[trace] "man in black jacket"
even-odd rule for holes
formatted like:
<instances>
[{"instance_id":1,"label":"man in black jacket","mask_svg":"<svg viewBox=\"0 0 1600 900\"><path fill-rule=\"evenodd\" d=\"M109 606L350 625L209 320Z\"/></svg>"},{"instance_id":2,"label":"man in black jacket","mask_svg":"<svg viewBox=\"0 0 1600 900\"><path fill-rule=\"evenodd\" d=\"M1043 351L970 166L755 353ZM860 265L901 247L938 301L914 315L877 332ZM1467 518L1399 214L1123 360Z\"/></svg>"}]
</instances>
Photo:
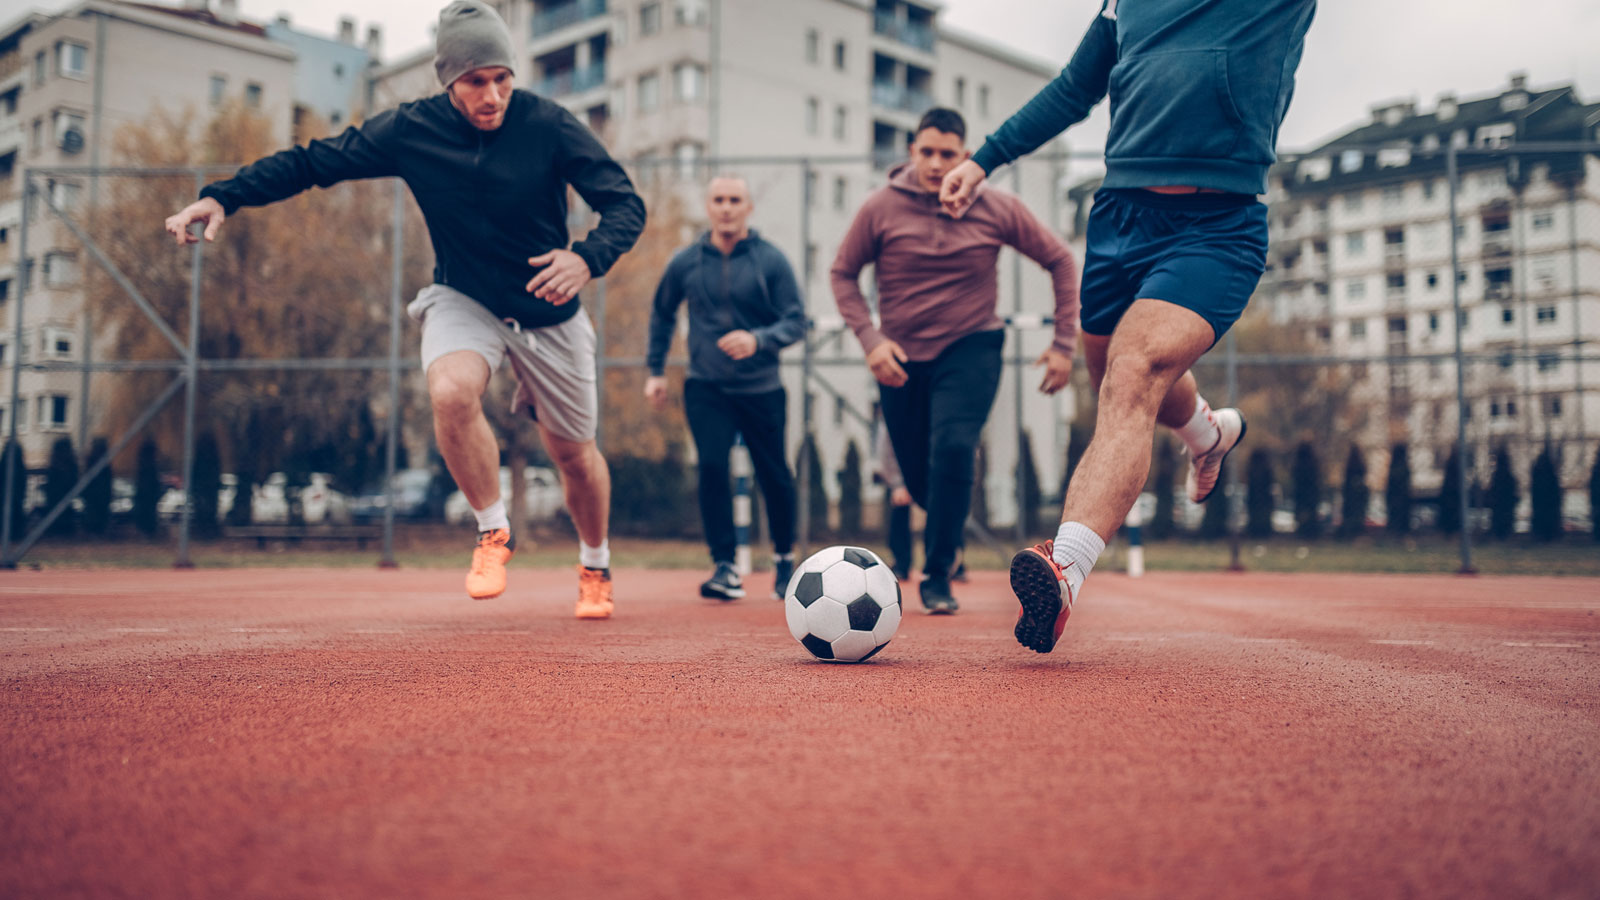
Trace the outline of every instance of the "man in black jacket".
<instances>
[{"instance_id":1,"label":"man in black jacket","mask_svg":"<svg viewBox=\"0 0 1600 900\"><path fill-rule=\"evenodd\" d=\"M534 415L550 455L562 473L566 500L581 540L578 617L607 619L612 613L608 536L610 474L594 440L598 411L594 329L574 299L591 278L602 277L644 229L645 209L626 175L589 131L560 105L512 86L514 61L509 31L496 12L478 0L455 0L440 15L435 68L445 92L381 113L335 137L280 152L244 167L231 179L204 187L199 200L165 222L180 245L197 240L188 227L202 223L204 240L214 240L226 216L243 207L267 205L307 190L353 179L400 176L412 191L427 221L435 255L434 283L423 290L407 310L423 324L422 350L438 443L447 465L477 515L479 534L466 589L477 600L502 593L514 541L497 480L498 445L480 404L491 375L508 357L518 384L514 405ZM598 226L583 240L567 246L567 185L602 215Z\"/></svg>"},{"instance_id":2,"label":"man in black jacket","mask_svg":"<svg viewBox=\"0 0 1600 900\"><path fill-rule=\"evenodd\" d=\"M742 435L764 497L775 556L774 596L782 597L792 574L796 502L794 481L785 459L786 395L779 378L779 351L804 336L805 316L795 276L783 253L747 226L753 209L747 181L736 177L713 178L707 191L706 208L711 227L707 234L672 258L659 284L652 311L645 394L657 409L664 407L668 390L663 368L681 303L688 302L690 366L685 386L685 408L699 458L699 509L716 571L701 587L701 596L728 601L744 596L740 575L734 564L736 534L731 510L729 456L736 435Z\"/></svg>"}]
</instances>

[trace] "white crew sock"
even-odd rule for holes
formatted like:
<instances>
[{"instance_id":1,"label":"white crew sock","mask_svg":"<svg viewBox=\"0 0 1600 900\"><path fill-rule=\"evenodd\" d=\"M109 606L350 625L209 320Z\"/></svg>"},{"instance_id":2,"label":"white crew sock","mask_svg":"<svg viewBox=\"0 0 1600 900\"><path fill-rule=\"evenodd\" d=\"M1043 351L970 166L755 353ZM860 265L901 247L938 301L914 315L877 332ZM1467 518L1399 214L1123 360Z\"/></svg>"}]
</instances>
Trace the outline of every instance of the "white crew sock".
<instances>
[{"instance_id":1,"label":"white crew sock","mask_svg":"<svg viewBox=\"0 0 1600 900\"><path fill-rule=\"evenodd\" d=\"M610 552L608 539L604 540L598 547L592 547L580 540L580 565L592 569L605 569L610 567Z\"/></svg>"},{"instance_id":2,"label":"white crew sock","mask_svg":"<svg viewBox=\"0 0 1600 900\"><path fill-rule=\"evenodd\" d=\"M1184 426L1174 429L1177 435L1184 441L1192 456L1203 454L1215 447L1221 435L1220 429L1216 423L1210 405L1197 394L1195 411L1188 422Z\"/></svg>"},{"instance_id":3,"label":"white crew sock","mask_svg":"<svg viewBox=\"0 0 1600 900\"><path fill-rule=\"evenodd\" d=\"M496 529L509 529L509 521L507 511L503 500L498 499L491 505L483 509L474 509L479 532L489 531Z\"/></svg>"},{"instance_id":4,"label":"white crew sock","mask_svg":"<svg viewBox=\"0 0 1600 900\"><path fill-rule=\"evenodd\" d=\"M1105 548L1105 541L1088 526L1078 522L1065 522L1059 528L1053 543L1053 558L1056 564L1063 567L1074 598Z\"/></svg>"}]
</instances>

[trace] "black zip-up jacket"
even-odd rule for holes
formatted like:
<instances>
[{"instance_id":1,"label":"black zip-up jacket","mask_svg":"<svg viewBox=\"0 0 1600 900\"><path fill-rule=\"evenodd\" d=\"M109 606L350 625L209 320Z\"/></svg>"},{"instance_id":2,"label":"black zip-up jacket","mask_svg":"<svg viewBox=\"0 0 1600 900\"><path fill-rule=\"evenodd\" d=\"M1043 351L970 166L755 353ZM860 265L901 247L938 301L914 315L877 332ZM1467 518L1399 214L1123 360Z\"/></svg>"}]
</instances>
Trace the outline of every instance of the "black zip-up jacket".
<instances>
[{"instance_id":1,"label":"black zip-up jacket","mask_svg":"<svg viewBox=\"0 0 1600 900\"><path fill-rule=\"evenodd\" d=\"M398 176L410 187L426 219L435 254L434 280L481 302L498 317L515 319L526 327L544 327L569 320L580 309L577 302L556 306L525 291L537 271L527 259L567 247L587 261L592 276L601 277L635 243L645 224L645 207L627 176L590 131L562 106L524 90L515 90L501 127L488 133L473 126L442 93L379 114L337 136L288 149L245 166L232 179L205 186L200 196L216 198L228 215L245 206L260 206L288 198L313 186L325 188L344 180ZM585 239L568 246L566 187L570 184L601 219Z\"/></svg>"},{"instance_id":2,"label":"black zip-up jacket","mask_svg":"<svg viewBox=\"0 0 1600 900\"><path fill-rule=\"evenodd\" d=\"M780 389L779 351L804 337L806 318L795 276L783 253L753 230L725 256L710 240L709 233L674 256L662 276L653 303L647 364L651 374L662 375L680 305L687 299L689 311L689 378L712 381L729 394L763 393ZM730 331L749 330L759 341L755 355L735 362L715 344Z\"/></svg>"}]
</instances>

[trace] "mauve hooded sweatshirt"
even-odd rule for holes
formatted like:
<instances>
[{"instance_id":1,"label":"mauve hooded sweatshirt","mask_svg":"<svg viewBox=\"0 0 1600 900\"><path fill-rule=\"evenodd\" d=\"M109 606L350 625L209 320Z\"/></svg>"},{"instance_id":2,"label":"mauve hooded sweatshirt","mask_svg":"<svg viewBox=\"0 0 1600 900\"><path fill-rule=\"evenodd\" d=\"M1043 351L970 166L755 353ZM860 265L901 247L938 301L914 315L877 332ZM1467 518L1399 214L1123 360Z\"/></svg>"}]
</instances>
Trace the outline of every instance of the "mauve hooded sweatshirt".
<instances>
[{"instance_id":1,"label":"mauve hooded sweatshirt","mask_svg":"<svg viewBox=\"0 0 1600 900\"><path fill-rule=\"evenodd\" d=\"M868 354L887 338L898 342L911 361L931 361L953 342L972 333L1001 329L1004 325L996 312L998 297L997 259L1002 245L1010 245L1037 262L1050 273L1055 301L1054 349L1071 358L1075 348L1079 317L1078 271L1068 247L1033 216L1016 195L982 184L971 207L958 220L947 215L935 195L921 189L910 164L902 164L890 172L890 183L868 196L842 242L831 270L832 287L841 314ZM875 263L880 323L874 326L869 306L859 287L859 274L867 263Z\"/></svg>"}]
</instances>

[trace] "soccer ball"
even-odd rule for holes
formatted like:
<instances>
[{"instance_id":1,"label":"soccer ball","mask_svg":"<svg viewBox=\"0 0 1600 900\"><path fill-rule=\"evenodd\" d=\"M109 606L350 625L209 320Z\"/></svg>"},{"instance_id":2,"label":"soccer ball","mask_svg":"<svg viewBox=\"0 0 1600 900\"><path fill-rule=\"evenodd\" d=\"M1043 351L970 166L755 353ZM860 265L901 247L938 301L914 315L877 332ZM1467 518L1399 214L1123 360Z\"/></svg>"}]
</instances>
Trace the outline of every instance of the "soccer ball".
<instances>
[{"instance_id":1,"label":"soccer ball","mask_svg":"<svg viewBox=\"0 0 1600 900\"><path fill-rule=\"evenodd\" d=\"M870 658L886 646L900 625L902 610L899 582L890 568L872 551L857 547L835 546L818 551L797 567L785 595L785 614L790 633L817 659L836 662L861 662Z\"/></svg>"}]
</instances>

